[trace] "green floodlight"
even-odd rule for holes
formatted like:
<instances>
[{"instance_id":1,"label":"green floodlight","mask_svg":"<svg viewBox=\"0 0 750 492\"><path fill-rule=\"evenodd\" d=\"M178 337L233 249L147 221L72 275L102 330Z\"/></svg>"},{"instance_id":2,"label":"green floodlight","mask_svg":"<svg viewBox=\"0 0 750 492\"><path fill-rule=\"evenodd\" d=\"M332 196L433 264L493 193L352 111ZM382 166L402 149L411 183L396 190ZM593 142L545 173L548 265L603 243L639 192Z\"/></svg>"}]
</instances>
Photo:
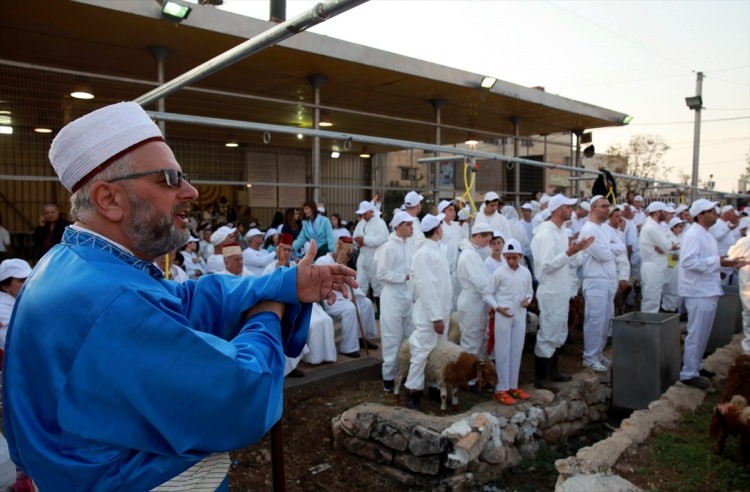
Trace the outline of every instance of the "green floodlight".
<instances>
[{"instance_id":1,"label":"green floodlight","mask_svg":"<svg viewBox=\"0 0 750 492\"><path fill-rule=\"evenodd\" d=\"M623 125L627 125L632 121L634 117L631 115L627 115L624 119L623 117L622 123Z\"/></svg>"},{"instance_id":2,"label":"green floodlight","mask_svg":"<svg viewBox=\"0 0 750 492\"><path fill-rule=\"evenodd\" d=\"M186 20L193 8L173 0L164 0L162 3L162 8L161 12L163 17L169 20L180 22Z\"/></svg>"}]
</instances>

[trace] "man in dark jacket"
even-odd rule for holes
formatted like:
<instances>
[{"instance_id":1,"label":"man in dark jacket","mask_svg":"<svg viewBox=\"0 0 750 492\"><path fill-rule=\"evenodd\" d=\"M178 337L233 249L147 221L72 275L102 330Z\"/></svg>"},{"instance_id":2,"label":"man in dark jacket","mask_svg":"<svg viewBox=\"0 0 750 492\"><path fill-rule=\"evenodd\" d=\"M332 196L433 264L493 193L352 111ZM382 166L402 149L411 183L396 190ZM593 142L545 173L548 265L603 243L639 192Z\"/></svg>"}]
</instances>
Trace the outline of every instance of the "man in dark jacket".
<instances>
[{"instance_id":1,"label":"man in dark jacket","mask_svg":"<svg viewBox=\"0 0 750 492\"><path fill-rule=\"evenodd\" d=\"M66 226L70 224L67 220L63 218L57 205L53 203L46 203L44 206L44 213L39 220L39 226L35 229L34 234L35 258L38 260L50 249L55 245L61 242L62 236Z\"/></svg>"}]
</instances>

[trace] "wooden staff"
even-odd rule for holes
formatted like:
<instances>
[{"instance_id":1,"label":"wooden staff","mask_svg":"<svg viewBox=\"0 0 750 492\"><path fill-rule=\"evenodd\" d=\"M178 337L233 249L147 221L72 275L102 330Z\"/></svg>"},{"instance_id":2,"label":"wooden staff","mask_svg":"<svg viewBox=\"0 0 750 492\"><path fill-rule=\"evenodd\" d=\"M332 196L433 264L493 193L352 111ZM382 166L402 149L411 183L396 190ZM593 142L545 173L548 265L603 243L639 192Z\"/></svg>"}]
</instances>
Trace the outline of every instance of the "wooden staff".
<instances>
[{"instance_id":1,"label":"wooden staff","mask_svg":"<svg viewBox=\"0 0 750 492\"><path fill-rule=\"evenodd\" d=\"M351 286L349 286L350 294L352 303L354 304L355 310L356 315L359 327L360 333L364 342L365 352L369 357L369 346L368 348L369 343L365 335L365 334L361 317L355 297L354 292Z\"/></svg>"},{"instance_id":2,"label":"wooden staff","mask_svg":"<svg viewBox=\"0 0 750 492\"><path fill-rule=\"evenodd\" d=\"M272 476L273 490L276 492L285 492L286 489L284 465L283 446L283 429L282 427L283 413L282 411L282 418L272 426L270 433L271 454Z\"/></svg>"}]
</instances>

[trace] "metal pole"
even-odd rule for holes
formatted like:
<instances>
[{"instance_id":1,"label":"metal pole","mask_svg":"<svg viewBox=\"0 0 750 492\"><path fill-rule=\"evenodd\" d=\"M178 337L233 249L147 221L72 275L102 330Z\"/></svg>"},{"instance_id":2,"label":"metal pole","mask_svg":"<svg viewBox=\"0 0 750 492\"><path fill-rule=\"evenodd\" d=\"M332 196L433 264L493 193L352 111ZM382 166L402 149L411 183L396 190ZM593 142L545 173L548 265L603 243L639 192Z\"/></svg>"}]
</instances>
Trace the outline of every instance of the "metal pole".
<instances>
[{"instance_id":1,"label":"metal pole","mask_svg":"<svg viewBox=\"0 0 750 492\"><path fill-rule=\"evenodd\" d=\"M520 126L521 116L514 116L510 119L514 127L514 157L519 157L520 150L519 146L520 142ZM514 168L515 172L514 177L515 205L516 209L520 209L520 165L516 164Z\"/></svg>"},{"instance_id":2,"label":"metal pole","mask_svg":"<svg viewBox=\"0 0 750 492\"><path fill-rule=\"evenodd\" d=\"M197 81L230 65L309 28L368 1L369 0L330 0L324 3L320 3L313 7L309 12L303 13L288 21L283 22L229 50L137 98L134 101L142 106L149 104L172 93L189 84Z\"/></svg>"},{"instance_id":3,"label":"metal pole","mask_svg":"<svg viewBox=\"0 0 750 492\"><path fill-rule=\"evenodd\" d=\"M433 99L430 100L435 112L435 144L439 146L442 144L441 139L441 110L446 101L442 99ZM435 207L437 207L441 187L440 178L440 170L442 165L440 162L436 162L434 167L427 166L429 170L434 172L434 176L433 200ZM435 157L439 157L439 153L435 153Z\"/></svg>"},{"instance_id":4,"label":"metal pole","mask_svg":"<svg viewBox=\"0 0 750 492\"><path fill-rule=\"evenodd\" d=\"M572 133L575 135L575 167L579 168L583 167L581 157L581 136L584 130L576 130ZM574 197L580 198L580 188L579 181L575 181L574 190Z\"/></svg>"},{"instance_id":5,"label":"metal pole","mask_svg":"<svg viewBox=\"0 0 750 492\"><path fill-rule=\"evenodd\" d=\"M314 135L312 142L312 165L313 199L316 204L320 204L320 197L321 169L320 136ZM313 88L314 113L313 114L313 129L320 130L319 126L321 113L320 106L320 89L327 79L324 75L320 74L308 75L308 80Z\"/></svg>"},{"instance_id":6,"label":"metal pole","mask_svg":"<svg viewBox=\"0 0 750 492\"><path fill-rule=\"evenodd\" d=\"M165 83L165 61L172 51L172 49L165 46L157 45L152 45L148 47L151 54L157 61L157 81L160 86ZM165 98L160 98L157 103L157 110L161 112L166 112L165 102ZM164 120L159 120L158 125L163 136L166 138L166 125Z\"/></svg>"},{"instance_id":7,"label":"metal pole","mask_svg":"<svg viewBox=\"0 0 750 492\"><path fill-rule=\"evenodd\" d=\"M695 109L694 138L693 149L693 158L691 184L692 187L691 200L695 201L698 197L699 159L700 143L700 135L701 115L702 105L698 105ZM702 97L702 89L703 73L698 71L696 82L696 96Z\"/></svg>"}]
</instances>

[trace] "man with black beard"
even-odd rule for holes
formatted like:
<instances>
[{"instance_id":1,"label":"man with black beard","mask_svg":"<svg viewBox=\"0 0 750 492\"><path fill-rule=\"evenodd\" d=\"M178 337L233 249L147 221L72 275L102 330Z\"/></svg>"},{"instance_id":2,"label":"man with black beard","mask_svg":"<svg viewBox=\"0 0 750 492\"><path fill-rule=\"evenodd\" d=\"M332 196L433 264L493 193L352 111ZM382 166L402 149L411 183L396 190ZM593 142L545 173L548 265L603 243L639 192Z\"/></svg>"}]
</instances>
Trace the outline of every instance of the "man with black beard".
<instances>
[{"instance_id":1,"label":"man with black beard","mask_svg":"<svg viewBox=\"0 0 750 492\"><path fill-rule=\"evenodd\" d=\"M43 490L150 490L160 486L183 491L188 484L207 490L227 490L228 451L247 446L261 438L281 416L285 355L297 356L307 337L312 302L335 298L335 291L357 286L353 271L341 265L313 266L315 244L296 268L280 268L261 278L209 275L180 284L166 280L152 260L188 242L188 211L198 195L151 119L135 102L109 105L70 123L59 132L50 148L50 160L64 187L71 191L73 224L65 230L62 240L40 260L17 299L16 309L8 331L3 374L3 416L12 460Z\"/></svg>"}]
</instances>

